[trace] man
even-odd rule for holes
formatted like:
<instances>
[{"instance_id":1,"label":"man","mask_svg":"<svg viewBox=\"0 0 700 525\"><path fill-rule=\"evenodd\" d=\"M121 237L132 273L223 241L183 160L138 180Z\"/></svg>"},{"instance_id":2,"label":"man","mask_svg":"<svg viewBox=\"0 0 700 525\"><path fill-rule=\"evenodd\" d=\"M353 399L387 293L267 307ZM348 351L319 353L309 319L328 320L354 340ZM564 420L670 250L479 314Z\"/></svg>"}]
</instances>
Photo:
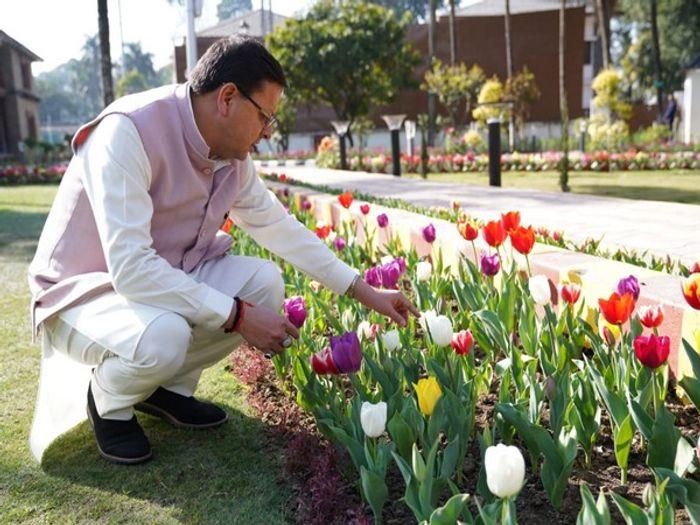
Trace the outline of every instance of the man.
<instances>
[{"instance_id":1,"label":"man","mask_svg":"<svg viewBox=\"0 0 700 525\"><path fill-rule=\"evenodd\" d=\"M224 410L193 397L202 370L225 357L244 340L265 353L281 353L299 333L279 311L283 301L284 284L274 263L250 257L228 255L232 237L218 229L229 215L258 242L338 293L348 293L370 308L404 325L409 311L417 315L415 307L399 292L380 292L367 285L354 270L336 258L318 238L286 211L255 174L249 153L261 139L270 137L276 121L274 114L287 81L279 64L260 43L251 38L233 37L216 42L199 61L188 84L164 87L123 98L108 106L96 119L80 128L72 141L74 156L62 180L29 269L34 336L43 328L43 356L40 386L30 444L38 459L53 438L84 418L85 401L100 454L108 460L128 464L144 462L152 456L151 447L134 414L134 409L156 415L181 428L214 428L228 420Z\"/></svg>"},{"instance_id":2,"label":"man","mask_svg":"<svg viewBox=\"0 0 700 525\"><path fill-rule=\"evenodd\" d=\"M678 109L676 100L674 94L669 94L668 97L668 104L667 104L664 116L664 121L672 133L674 132L674 122L676 118L677 109Z\"/></svg>"}]
</instances>

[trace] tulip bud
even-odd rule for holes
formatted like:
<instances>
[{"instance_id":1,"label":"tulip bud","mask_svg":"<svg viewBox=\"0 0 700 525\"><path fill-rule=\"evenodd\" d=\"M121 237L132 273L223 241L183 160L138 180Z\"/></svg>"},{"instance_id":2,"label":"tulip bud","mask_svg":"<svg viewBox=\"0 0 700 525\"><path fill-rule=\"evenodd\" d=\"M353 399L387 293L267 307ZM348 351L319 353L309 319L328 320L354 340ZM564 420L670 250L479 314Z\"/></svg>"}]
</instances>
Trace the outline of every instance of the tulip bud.
<instances>
[{"instance_id":1,"label":"tulip bud","mask_svg":"<svg viewBox=\"0 0 700 525\"><path fill-rule=\"evenodd\" d=\"M433 243L435 241L436 237L436 231L434 226L432 223L422 229L422 234L425 241L429 243Z\"/></svg>"},{"instance_id":2,"label":"tulip bud","mask_svg":"<svg viewBox=\"0 0 700 525\"><path fill-rule=\"evenodd\" d=\"M642 500L645 507L650 507L654 503L655 495L655 487L651 483L647 483L643 489Z\"/></svg>"},{"instance_id":3,"label":"tulip bud","mask_svg":"<svg viewBox=\"0 0 700 525\"><path fill-rule=\"evenodd\" d=\"M387 405L384 401L374 404L366 401L362 403L360 417L363 431L369 438L378 438L385 430L387 415Z\"/></svg>"},{"instance_id":4,"label":"tulip bud","mask_svg":"<svg viewBox=\"0 0 700 525\"><path fill-rule=\"evenodd\" d=\"M547 397L550 401L554 401L558 394L558 390L556 382L554 378L551 375L546 378L544 388L544 392Z\"/></svg>"},{"instance_id":5,"label":"tulip bud","mask_svg":"<svg viewBox=\"0 0 700 525\"><path fill-rule=\"evenodd\" d=\"M432 266L430 262L426 261L419 261L416 266L416 279L421 282L429 280L432 272Z\"/></svg>"},{"instance_id":6,"label":"tulip bud","mask_svg":"<svg viewBox=\"0 0 700 525\"><path fill-rule=\"evenodd\" d=\"M438 315L432 310L424 312L419 320L419 322L424 331L429 334L435 344L439 346L447 346L451 344L453 332L452 323L448 317L443 315Z\"/></svg>"},{"instance_id":7,"label":"tulip bud","mask_svg":"<svg viewBox=\"0 0 700 525\"><path fill-rule=\"evenodd\" d=\"M550 303L551 293L549 281L547 277L543 275L535 275L529 279L528 286L532 297L536 304L543 306Z\"/></svg>"},{"instance_id":8,"label":"tulip bud","mask_svg":"<svg viewBox=\"0 0 700 525\"><path fill-rule=\"evenodd\" d=\"M347 310L344 310L341 316L341 322L344 326L349 328L353 326L354 326L354 320L355 322L354 314L353 310L349 309L345 309Z\"/></svg>"},{"instance_id":9,"label":"tulip bud","mask_svg":"<svg viewBox=\"0 0 700 525\"><path fill-rule=\"evenodd\" d=\"M369 204L362 204L360 207L361 212L363 215L367 215L369 213L370 209L370 208Z\"/></svg>"},{"instance_id":10,"label":"tulip bud","mask_svg":"<svg viewBox=\"0 0 700 525\"><path fill-rule=\"evenodd\" d=\"M473 337L472 333L468 330L464 330L454 334L451 344L454 351L459 355L468 355L473 345Z\"/></svg>"},{"instance_id":11,"label":"tulip bud","mask_svg":"<svg viewBox=\"0 0 700 525\"><path fill-rule=\"evenodd\" d=\"M360 340L371 339L371 325L367 320L360 322L357 328L357 333Z\"/></svg>"},{"instance_id":12,"label":"tulip bud","mask_svg":"<svg viewBox=\"0 0 700 525\"><path fill-rule=\"evenodd\" d=\"M302 296L294 296L284 302L284 310L286 315L289 320L295 327L300 328L302 327L307 316L306 305Z\"/></svg>"},{"instance_id":13,"label":"tulip bud","mask_svg":"<svg viewBox=\"0 0 700 525\"><path fill-rule=\"evenodd\" d=\"M400 346L400 339L398 330L393 330L389 331L382 334L382 341L385 347L388 351L392 351L396 349Z\"/></svg>"},{"instance_id":14,"label":"tulip bud","mask_svg":"<svg viewBox=\"0 0 700 525\"><path fill-rule=\"evenodd\" d=\"M427 416L431 415L437 402L442 395L442 391L435 377L430 377L421 379L414 385L417 394L419 407L422 413Z\"/></svg>"},{"instance_id":15,"label":"tulip bud","mask_svg":"<svg viewBox=\"0 0 700 525\"><path fill-rule=\"evenodd\" d=\"M512 496L518 493L523 486L525 473L525 463L522 454L518 448L514 446L507 446L503 444L487 447L485 454L484 463L487 479L487 485L490 491L497 497L504 498Z\"/></svg>"},{"instance_id":16,"label":"tulip bud","mask_svg":"<svg viewBox=\"0 0 700 525\"><path fill-rule=\"evenodd\" d=\"M662 324L664 317L663 309L661 305L654 305L652 306L645 306L638 309L638 314L641 324L648 328L657 328Z\"/></svg>"},{"instance_id":17,"label":"tulip bud","mask_svg":"<svg viewBox=\"0 0 700 525\"><path fill-rule=\"evenodd\" d=\"M389 221L388 216L384 213L377 215L377 221L378 225L380 228L384 228L388 225Z\"/></svg>"},{"instance_id":18,"label":"tulip bud","mask_svg":"<svg viewBox=\"0 0 700 525\"><path fill-rule=\"evenodd\" d=\"M699 273L700 273L700 262L695 262L689 270L690 274Z\"/></svg>"}]
</instances>

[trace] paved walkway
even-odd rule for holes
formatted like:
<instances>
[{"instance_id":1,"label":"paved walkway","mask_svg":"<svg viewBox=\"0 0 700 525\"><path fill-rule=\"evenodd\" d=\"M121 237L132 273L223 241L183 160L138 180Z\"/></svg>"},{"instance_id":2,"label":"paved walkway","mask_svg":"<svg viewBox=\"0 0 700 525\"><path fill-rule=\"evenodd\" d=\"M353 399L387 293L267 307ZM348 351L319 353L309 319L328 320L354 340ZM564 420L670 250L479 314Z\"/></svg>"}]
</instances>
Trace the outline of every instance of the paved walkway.
<instances>
[{"instance_id":1,"label":"paved walkway","mask_svg":"<svg viewBox=\"0 0 700 525\"><path fill-rule=\"evenodd\" d=\"M289 176L301 181L372 194L377 196L397 198L422 206L449 206L452 200L458 200L466 212L486 220L498 217L502 211L520 210L524 224L562 230L569 239L579 242L589 237L602 238L601 246L607 248L622 247L680 259L688 265L700 260L700 206L656 201L643 201L585 195L490 187L399 178L389 175L322 169L311 167L287 167L282 168ZM281 171L272 166L268 171Z\"/></svg>"}]
</instances>

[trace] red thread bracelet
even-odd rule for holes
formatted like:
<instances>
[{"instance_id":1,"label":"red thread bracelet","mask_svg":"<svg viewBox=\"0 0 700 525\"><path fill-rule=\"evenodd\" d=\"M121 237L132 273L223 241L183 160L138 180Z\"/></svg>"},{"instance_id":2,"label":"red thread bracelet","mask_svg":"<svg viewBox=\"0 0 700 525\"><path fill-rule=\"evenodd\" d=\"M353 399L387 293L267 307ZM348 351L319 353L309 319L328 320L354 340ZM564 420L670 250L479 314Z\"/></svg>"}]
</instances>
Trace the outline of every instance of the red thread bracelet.
<instances>
[{"instance_id":1,"label":"red thread bracelet","mask_svg":"<svg viewBox=\"0 0 700 525\"><path fill-rule=\"evenodd\" d=\"M237 319L233 326L232 330L237 332L240 326L243 321L245 314L245 306L249 306L252 307L252 304L242 300L240 300L239 305L240 310L240 314Z\"/></svg>"}]
</instances>

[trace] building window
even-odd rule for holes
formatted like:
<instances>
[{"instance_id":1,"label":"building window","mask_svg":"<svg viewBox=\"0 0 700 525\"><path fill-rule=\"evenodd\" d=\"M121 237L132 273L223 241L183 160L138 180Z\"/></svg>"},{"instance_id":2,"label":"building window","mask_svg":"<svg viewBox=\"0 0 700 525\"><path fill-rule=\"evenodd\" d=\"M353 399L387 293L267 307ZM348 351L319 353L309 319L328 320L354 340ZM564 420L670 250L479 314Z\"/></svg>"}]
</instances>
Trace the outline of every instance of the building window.
<instances>
[{"instance_id":1,"label":"building window","mask_svg":"<svg viewBox=\"0 0 700 525\"><path fill-rule=\"evenodd\" d=\"M32 76L30 63L26 62L22 62L21 67L22 78L23 88L28 91L31 91L32 87L32 83L31 82Z\"/></svg>"}]
</instances>

